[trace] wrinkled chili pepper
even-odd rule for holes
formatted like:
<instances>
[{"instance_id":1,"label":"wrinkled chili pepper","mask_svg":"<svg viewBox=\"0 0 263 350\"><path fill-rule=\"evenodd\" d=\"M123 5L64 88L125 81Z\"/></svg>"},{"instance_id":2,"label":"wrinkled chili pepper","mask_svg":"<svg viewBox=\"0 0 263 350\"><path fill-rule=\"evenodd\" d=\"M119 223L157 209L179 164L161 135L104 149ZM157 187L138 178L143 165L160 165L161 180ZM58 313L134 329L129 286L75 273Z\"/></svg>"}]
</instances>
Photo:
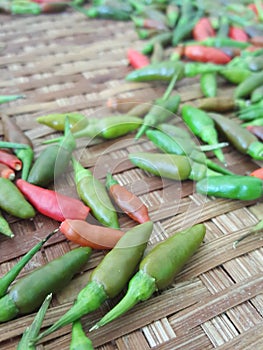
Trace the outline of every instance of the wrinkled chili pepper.
<instances>
[{"instance_id":1,"label":"wrinkled chili pepper","mask_svg":"<svg viewBox=\"0 0 263 350\"><path fill-rule=\"evenodd\" d=\"M15 176L15 172L10 168L6 165L2 163L0 163L0 177L2 177L6 178L10 180L14 180Z\"/></svg>"},{"instance_id":2,"label":"wrinkled chili pepper","mask_svg":"<svg viewBox=\"0 0 263 350\"><path fill-rule=\"evenodd\" d=\"M106 187L93 175L91 171L85 168L73 157L72 159L74 172L74 179L79 197L91 210L91 213L99 222L108 227L115 228L119 228L118 216L109 196Z\"/></svg>"},{"instance_id":3,"label":"wrinkled chili pepper","mask_svg":"<svg viewBox=\"0 0 263 350\"><path fill-rule=\"evenodd\" d=\"M262 180L263 180L263 168L259 168L255 170L250 173L249 175L252 176L256 177Z\"/></svg>"},{"instance_id":4,"label":"wrinkled chili pepper","mask_svg":"<svg viewBox=\"0 0 263 350\"><path fill-rule=\"evenodd\" d=\"M139 69L146 66L150 64L150 61L148 57L140 52L134 49L130 49L132 48L128 49L127 54L128 61L131 66L136 69Z\"/></svg>"},{"instance_id":5,"label":"wrinkled chili pepper","mask_svg":"<svg viewBox=\"0 0 263 350\"><path fill-rule=\"evenodd\" d=\"M196 183L196 189L197 193L205 194L205 195L218 197L231 199L246 200L254 200L262 197L263 193L263 183L261 179L254 177L250 176L234 175L223 175L218 177L210 176L204 179L202 179Z\"/></svg>"},{"instance_id":6,"label":"wrinkled chili pepper","mask_svg":"<svg viewBox=\"0 0 263 350\"><path fill-rule=\"evenodd\" d=\"M69 164L74 150L76 146L76 142L74 137L70 130L69 122L66 118L66 124L63 139L57 144L48 146L41 152L33 164L28 175L27 180L30 183L40 186L46 186L49 184L65 172Z\"/></svg>"},{"instance_id":7,"label":"wrinkled chili pepper","mask_svg":"<svg viewBox=\"0 0 263 350\"><path fill-rule=\"evenodd\" d=\"M208 37L215 36L215 31L211 24L211 23L210 19L206 17L201 17L203 18L200 18L194 27L192 33L194 39L197 40L197 41L206 39Z\"/></svg>"},{"instance_id":8,"label":"wrinkled chili pepper","mask_svg":"<svg viewBox=\"0 0 263 350\"><path fill-rule=\"evenodd\" d=\"M256 137L262 141L263 141L263 126L249 125L246 127L248 131L255 135Z\"/></svg>"},{"instance_id":9,"label":"wrinkled chili pepper","mask_svg":"<svg viewBox=\"0 0 263 350\"><path fill-rule=\"evenodd\" d=\"M87 285L80 291L74 304L63 316L50 327L36 338L36 342L58 329L79 319L83 316L97 309L109 298L113 298L119 294L125 286L135 271L143 255L153 228L153 223L149 221L145 223L137 225L125 233L112 250L104 257L96 268L91 272Z\"/></svg>"},{"instance_id":10,"label":"wrinkled chili pepper","mask_svg":"<svg viewBox=\"0 0 263 350\"><path fill-rule=\"evenodd\" d=\"M0 278L0 298L4 296L12 282L13 282L23 268L42 247L58 230L59 229L56 229L53 231L35 245L12 267L4 276Z\"/></svg>"},{"instance_id":11,"label":"wrinkled chili pepper","mask_svg":"<svg viewBox=\"0 0 263 350\"><path fill-rule=\"evenodd\" d=\"M31 218L35 216L35 211L31 204L27 201L19 190L16 186L11 180L4 178L0 178L0 208L10 214L14 216L22 219L26 219Z\"/></svg>"},{"instance_id":12,"label":"wrinkled chili pepper","mask_svg":"<svg viewBox=\"0 0 263 350\"><path fill-rule=\"evenodd\" d=\"M83 129L88 123L88 118L86 118L83 114L75 112L71 112L73 113L60 113L50 114L42 116L37 117L36 120L38 123L46 125L55 130L62 131L64 131L65 124L66 118L68 118L71 131L74 132Z\"/></svg>"},{"instance_id":13,"label":"wrinkled chili pepper","mask_svg":"<svg viewBox=\"0 0 263 350\"><path fill-rule=\"evenodd\" d=\"M23 99L26 97L23 95L0 95L0 104L1 104L13 101L19 99Z\"/></svg>"},{"instance_id":14,"label":"wrinkled chili pepper","mask_svg":"<svg viewBox=\"0 0 263 350\"><path fill-rule=\"evenodd\" d=\"M13 238L14 236L14 234L8 222L4 217L0 211L0 233L3 234L8 237ZM1 278L0 280L0 292L1 290ZM0 294L1 296L1 291Z\"/></svg>"},{"instance_id":15,"label":"wrinkled chili pepper","mask_svg":"<svg viewBox=\"0 0 263 350\"><path fill-rule=\"evenodd\" d=\"M203 141L211 145L218 143L218 136L214 121L210 117L206 112L202 110L192 106L186 104L182 107L181 111L183 120L192 132ZM213 151L215 155L220 161L224 163L224 155L221 149L216 149Z\"/></svg>"},{"instance_id":16,"label":"wrinkled chili pepper","mask_svg":"<svg viewBox=\"0 0 263 350\"><path fill-rule=\"evenodd\" d=\"M176 275L180 272L191 257L193 256L200 246L204 238L206 231L204 224L197 224L185 230L176 233L162 242L156 245L145 257L140 263L139 270L132 278L129 283L127 292L123 299L89 330L94 330L112 321L129 310L141 301L149 299L155 291L164 289L172 283Z\"/></svg>"},{"instance_id":17,"label":"wrinkled chili pepper","mask_svg":"<svg viewBox=\"0 0 263 350\"><path fill-rule=\"evenodd\" d=\"M57 221L61 222L67 219L74 219L85 220L89 214L90 208L86 206L83 202L78 199L70 197L53 190L40 187L41 186L34 185L22 179L18 179L16 182L17 187L34 207L40 213Z\"/></svg>"},{"instance_id":18,"label":"wrinkled chili pepper","mask_svg":"<svg viewBox=\"0 0 263 350\"><path fill-rule=\"evenodd\" d=\"M200 87L202 92L205 97L215 97L217 94L217 90L218 86L217 81L217 74L214 72L206 73L201 75L200 80Z\"/></svg>"},{"instance_id":19,"label":"wrinkled chili pepper","mask_svg":"<svg viewBox=\"0 0 263 350\"><path fill-rule=\"evenodd\" d=\"M125 187L120 185L117 180L114 179L112 175L108 172L106 179L106 186L109 192L111 197L118 206L125 213L131 218L139 223L143 223L150 220L148 212L148 208L146 206L141 200L140 198L131 192Z\"/></svg>"},{"instance_id":20,"label":"wrinkled chili pepper","mask_svg":"<svg viewBox=\"0 0 263 350\"><path fill-rule=\"evenodd\" d=\"M14 155L5 151L0 149L0 162L6 165L12 169L16 171L18 171L22 169L22 163L20 159L19 159Z\"/></svg>"},{"instance_id":21,"label":"wrinkled chili pepper","mask_svg":"<svg viewBox=\"0 0 263 350\"><path fill-rule=\"evenodd\" d=\"M83 329L80 320L77 320L73 322L72 327L72 334L71 339L70 346L69 350L94 350L94 348L92 344L92 342L86 335L86 334Z\"/></svg>"},{"instance_id":22,"label":"wrinkled chili pepper","mask_svg":"<svg viewBox=\"0 0 263 350\"><path fill-rule=\"evenodd\" d=\"M259 160L263 160L263 143L259 142L256 136L252 134L247 130L232 119L225 117L222 115L213 113L209 113L209 115L214 121L217 127L220 131L233 146L241 153L250 155L253 158Z\"/></svg>"},{"instance_id":23,"label":"wrinkled chili pepper","mask_svg":"<svg viewBox=\"0 0 263 350\"><path fill-rule=\"evenodd\" d=\"M28 176L34 156L33 147L32 141L30 139L15 122L11 118L6 115L2 115L2 119L4 135L4 139L12 143L19 143L27 145L28 147L21 149L14 146L13 148L14 152L18 158L22 161L22 169L21 178L26 180Z\"/></svg>"},{"instance_id":24,"label":"wrinkled chili pepper","mask_svg":"<svg viewBox=\"0 0 263 350\"><path fill-rule=\"evenodd\" d=\"M50 304L52 297L52 293L51 293L47 295L37 313L33 320L32 324L26 328L16 349L17 350L36 350L35 346L32 342L34 338L38 335L42 325L43 320L46 314L46 312Z\"/></svg>"},{"instance_id":25,"label":"wrinkled chili pepper","mask_svg":"<svg viewBox=\"0 0 263 350\"><path fill-rule=\"evenodd\" d=\"M187 45L184 51L184 55L185 57L194 61L203 62L208 62L216 64L226 64L231 61L231 57L226 54L221 50L219 48L213 47L209 47L198 45Z\"/></svg>"},{"instance_id":26,"label":"wrinkled chili pepper","mask_svg":"<svg viewBox=\"0 0 263 350\"><path fill-rule=\"evenodd\" d=\"M0 322L6 322L20 315L24 315L35 311L42 303L46 296L50 293L55 293L67 286L75 274L79 273L87 262L92 252L92 249L88 247L81 247L72 250L65 254L34 270L25 276L19 279L9 290L7 294L0 299Z\"/></svg>"},{"instance_id":27,"label":"wrinkled chili pepper","mask_svg":"<svg viewBox=\"0 0 263 350\"><path fill-rule=\"evenodd\" d=\"M253 91L255 89L259 86L263 85L263 72L258 72L254 73L249 76L244 80L236 87L234 92L234 96L236 99L248 97Z\"/></svg>"},{"instance_id":28,"label":"wrinkled chili pepper","mask_svg":"<svg viewBox=\"0 0 263 350\"><path fill-rule=\"evenodd\" d=\"M247 34L242 28L234 26L230 26L229 31L229 37L234 40L236 40L242 42L248 42L248 38L249 39Z\"/></svg>"},{"instance_id":29,"label":"wrinkled chili pepper","mask_svg":"<svg viewBox=\"0 0 263 350\"><path fill-rule=\"evenodd\" d=\"M169 97L165 100L161 99L157 99L149 111L145 116L143 120L143 123L137 132L135 136L135 140L141 137L145 132L148 128L153 127L159 124L172 117L177 110L178 110L179 106L181 100L179 95L177 94Z\"/></svg>"},{"instance_id":30,"label":"wrinkled chili pepper","mask_svg":"<svg viewBox=\"0 0 263 350\"><path fill-rule=\"evenodd\" d=\"M61 223L60 227L60 231L71 241L82 246L86 246L90 247L94 249L112 249L123 235L123 232L117 229L101 226L91 224L86 221L82 220L78 220L66 219Z\"/></svg>"}]
</instances>

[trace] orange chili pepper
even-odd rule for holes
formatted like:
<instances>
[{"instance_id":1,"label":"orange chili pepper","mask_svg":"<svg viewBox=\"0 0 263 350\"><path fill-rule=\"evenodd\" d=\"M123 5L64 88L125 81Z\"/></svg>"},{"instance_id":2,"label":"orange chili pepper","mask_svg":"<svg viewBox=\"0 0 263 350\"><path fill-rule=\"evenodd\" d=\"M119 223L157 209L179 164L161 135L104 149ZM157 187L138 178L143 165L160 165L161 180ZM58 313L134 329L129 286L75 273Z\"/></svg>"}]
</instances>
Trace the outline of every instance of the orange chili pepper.
<instances>
[{"instance_id":1,"label":"orange chili pepper","mask_svg":"<svg viewBox=\"0 0 263 350\"><path fill-rule=\"evenodd\" d=\"M127 52L128 61L133 68L137 69L141 68L150 64L150 62L149 58L145 55L136 50L132 49L129 49Z\"/></svg>"},{"instance_id":2,"label":"orange chili pepper","mask_svg":"<svg viewBox=\"0 0 263 350\"><path fill-rule=\"evenodd\" d=\"M209 47L198 45L190 45L185 47L184 54L186 57L194 61L205 62L210 62L216 64L227 64L231 59L231 57L230 57L221 50L217 48L213 47Z\"/></svg>"},{"instance_id":3,"label":"orange chili pepper","mask_svg":"<svg viewBox=\"0 0 263 350\"><path fill-rule=\"evenodd\" d=\"M3 150L0 150L0 162L17 171L21 170L22 168L22 161L18 159L15 155L10 153Z\"/></svg>"},{"instance_id":4,"label":"orange chili pepper","mask_svg":"<svg viewBox=\"0 0 263 350\"><path fill-rule=\"evenodd\" d=\"M210 18L204 17L202 19L201 17L193 29L192 34L194 39L198 41L200 41L205 39L209 37L215 36L215 32L213 28L209 19Z\"/></svg>"},{"instance_id":5,"label":"orange chili pepper","mask_svg":"<svg viewBox=\"0 0 263 350\"><path fill-rule=\"evenodd\" d=\"M124 234L122 231L115 229L107 227L97 225L93 225L83 220L78 220L66 219L61 223L59 228L62 233L71 241L82 246L87 246L94 249L112 249Z\"/></svg>"},{"instance_id":6,"label":"orange chili pepper","mask_svg":"<svg viewBox=\"0 0 263 350\"><path fill-rule=\"evenodd\" d=\"M250 176L253 176L263 180L263 168L259 168L250 173Z\"/></svg>"}]
</instances>

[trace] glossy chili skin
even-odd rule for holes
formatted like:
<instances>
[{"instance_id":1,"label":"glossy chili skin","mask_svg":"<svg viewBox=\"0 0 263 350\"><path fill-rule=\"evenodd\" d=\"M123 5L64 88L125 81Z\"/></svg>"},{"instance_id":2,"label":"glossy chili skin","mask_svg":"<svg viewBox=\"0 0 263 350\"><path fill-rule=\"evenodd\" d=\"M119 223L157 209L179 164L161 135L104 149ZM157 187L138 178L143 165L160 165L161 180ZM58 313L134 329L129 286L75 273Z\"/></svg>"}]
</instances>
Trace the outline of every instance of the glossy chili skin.
<instances>
[{"instance_id":1,"label":"glossy chili skin","mask_svg":"<svg viewBox=\"0 0 263 350\"><path fill-rule=\"evenodd\" d=\"M206 230L204 224L197 224L188 229L176 233L155 246L145 257L141 262L139 266L139 270L132 278L129 283L127 292L123 299L98 322L91 330L96 329L110 322L129 310L139 302L149 299L155 291L163 289L169 286L173 281L175 277L183 268L190 258L197 250L201 244L204 238Z\"/></svg>"},{"instance_id":2,"label":"glossy chili skin","mask_svg":"<svg viewBox=\"0 0 263 350\"><path fill-rule=\"evenodd\" d=\"M75 274L79 273L87 262L91 254L92 250L87 247L82 247L73 250L50 262L34 270L19 280L13 285L5 296L0 299L0 322L5 322L12 319L17 316L30 313L36 310L42 303L46 296L50 293L56 293L68 284Z\"/></svg>"},{"instance_id":3,"label":"glossy chili skin","mask_svg":"<svg viewBox=\"0 0 263 350\"><path fill-rule=\"evenodd\" d=\"M215 177L211 176L196 183L196 192L210 196L212 196L232 199L247 200L254 200L262 197L263 193L263 183L261 179L255 177L238 175L224 175L219 177Z\"/></svg>"},{"instance_id":4,"label":"glossy chili skin","mask_svg":"<svg viewBox=\"0 0 263 350\"><path fill-rule=\"evenodd\" d=\"M60 113L50 114L42 116L37 117L36 120L38 123L43 124L50 127L51 128L60 131L64 131L65 121L67 117L69 119L70 129L74 132L75 132L84 128L88 123L88 118L86 118L83 114L75 112L71 112L73 113Z\"/></svg>"},{"instance_id":5,"label":"glossy chili skin","mask_svg":"<svg viewBox=\"0 0 263 350\"><path fill-rule=\"evenodd\" d=\"M68 324L73 322L86 314L99 308L103 302L109 298L112 298L116 296L120 293L134 273L143 255L153 228L153 223L149 220L148 222L138 225L127 231L112 250L104 257L96 268L92 272L86 286L82 289L78 295L75 303L67 313L65 314L49 328L38 336L37 340L38 340L60 328Z\"/></svg>"},{"instance_id":6,"label":"glossy chili skin","mask_svg":"<svg viewBox=\"0 0 263 350\"><path fill-rule=\"evenodd\" d=\"M85 168L74 158L72 158L74 173L74 179L79 197L91 210L92 215L96 218L99 222L108 227L115 228L119 228L118 216L116 211L112 203L106 188L104 184L95 177L90 170Z\"/></svg>"},{"instance_id":7,"label":"glossy chili skin","mask_svg":"<svg viewBox=\"0 0 263 350\"><path fill-rule=\"evenodd\" d=\"M204 111L190 105L185 104L181 110L183 120L192 132L203 141L211 145L218 143L218 136L213 119ZM224 157L223 153L221 149L217 149L213 151L217 158L222 162L224 162Z\"/></svg>"},{"instance_id":8,"label":"glossy chili skin","mask_svg":"<svg viewBox=\"0 0 263 350\"><path fill-rule=\"evenodd\" d=\"M213 119L216 124L216 126L223 134L232 145L241 153L250 155L253 159L262 160L263 158L263 143L259 142L256 136L252 134L247 130L232 119L225 117L222 115L214 113L209 113L210 117Z\"/></svg>"},{"instance_id":9,"label":"glossy chili skin","mask_svg":"<svg viewBox=\"0 0 263 350\"><path fill-rule=\"evenodd\" d=\"M108 172L106 179L106 186L112 199L116 203L119 208L135 221L139 223L143 223L151 220L148 213L148 209L138 196L131 192L125 187L120 185L117 180L114 179L112 175Z\"/></svg>"},{"instance_id":10,"label":"glossy chili skin","mask_svg":"<svg viewBox=\"0 0 263 350\"><path fill-rule=\"evenodd\" d=\"M230 62L231 61L231 57L226 54L221 50L219 48L213 47L209 47L198 45L190 45L185 47L184 53L185 57L194 61L203 62L208 62L216 64L226 64Z\"/></svg>"},{"instance_id":11,"label":"glossy chili skin","mask_svg":"<svg viewBox=\"0 0 263 350\"><path fill-rule=\"evenodd\" d=\"M32 184L22 179L18 179L16 182L17 187L34 207L38 212L57 221L61 222L67 219L73 219L86 220L90 210L91 209L78 199L65 195L53 190L40 187Z\"/></svg>"},{"instance_id":12,"label":"glossy chili skin","mask_svg":"<svg viewBox=\"0 0 263 350\"><path fill-rule=\"evenodd\" d=\"M35 211L29 202L25 199L23 195L12 181L8 179L4 178L0 178L0 208L10 214L14 216L23 219L27 219L35 217Z\"/></svg>"},{"instance_id":13,"label":"glossy chili skin","mask_svg":"<svg viewBox=\"0 0 263 350\"><path fill-rule=\"evenodd\" d=\"M75 320L72 325L71 338L70 346L69 350L94 350L94 348L92 344L92 342L87 336L82 327L81 321L79 320Z\"/></svg>"}]
</instances>

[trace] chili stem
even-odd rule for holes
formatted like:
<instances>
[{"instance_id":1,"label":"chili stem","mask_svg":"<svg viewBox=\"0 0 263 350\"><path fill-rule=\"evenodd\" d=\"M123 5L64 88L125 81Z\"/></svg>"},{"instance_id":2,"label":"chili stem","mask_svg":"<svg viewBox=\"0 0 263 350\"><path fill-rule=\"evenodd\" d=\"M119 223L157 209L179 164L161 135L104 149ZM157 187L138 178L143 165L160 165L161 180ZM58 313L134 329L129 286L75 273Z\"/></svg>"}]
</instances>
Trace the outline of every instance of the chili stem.
<instances>
[{"instance_id":1,"label":"chili stem","mask_svg":"<svg viewBox=\"0 0 263 350\"><path fill-rule=\"evenodd\" d=\"M0 148L6 148L11 149L9 148L20 149L26 149L30 146L29 145L21 143L17 143L6 141L0 141Z\"/></svg>"},{"instance_id":2,"label":"chili stem","mask_svg":"<svg viewBox=\"0 0 263 350\"><path fill-rule=\"evenodd\" d=\"M253 227L252 228L248 233L242 236L237 240L233 243L233 249L236 249L237 245L243 240L249 236L255 234L256 234L262 231L263 229L263 220L260 221L260 222Z\"/></svg>"},{"instance_id":3,"label":"chili stem","mask_svg":"<svg viewBox=\"0 0 263 350\"><path fill-rule=\"evenodd\" d=\"M171 93L177 80L181 73L180 71L176 71L171 80L164 94L163 95L162 99L163 101L167 100Z\"/></svg>"}]
</instances>

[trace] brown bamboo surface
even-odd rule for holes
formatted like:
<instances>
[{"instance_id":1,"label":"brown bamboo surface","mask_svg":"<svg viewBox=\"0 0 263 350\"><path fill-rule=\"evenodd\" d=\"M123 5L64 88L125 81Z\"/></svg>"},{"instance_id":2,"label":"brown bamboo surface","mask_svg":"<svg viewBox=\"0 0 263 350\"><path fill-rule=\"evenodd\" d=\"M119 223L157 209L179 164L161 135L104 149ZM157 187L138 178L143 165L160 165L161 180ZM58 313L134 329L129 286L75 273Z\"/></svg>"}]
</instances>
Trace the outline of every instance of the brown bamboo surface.
<instances>
[{"instance_id":1,"label":"brown bamboo surface","mask_svg":"<svg viewBox=\"0 0 263 350\"><path fill-rule=\"evenodd\" d=\"M140 197L148 207L155 227L148 246L156 244L175 232L199 222L206 225L207 233L203 244L169 288L156 294L149 300L139 304L122 317L96 331L88 333L88 329L108 311L124 294L103 304L100 309L82 318L82 323L95 348L101 350L191 349L196 350L213 349L228 350L263 349L263 277L262 273L263 247L262 235L250 236L234 249L233 242L251 229L263 216L262 199L258 201L244 201L210 198L197 194L191 181L178 182L159 178L149 174L131 164L127 157L130 152L154 150L154 146L144 137L135 142L132 134L109 141L79 139L75 154L83 165L92 170L97 178L104 182L107 171L111 171L119 182L130 189ZM131 70L127 63L126 53L129 46L139 50L144 44L137 36L132 23L90 19L79 13L68 11L58 14L34 16L18 16L0 15L0 77L0 94L24 94L27 98L1 105L0 113L9 114L33 141L36 158L44 146L41 142L61 134L36 122L36 117L50 113L79 111L88 117L100 118L114 113L107 108L106 101L112 97L130 98L135 103L148 102L162 95L167 85L160 83L133 83L125 81L125 76ZM2 235L0 239L0 275L4 274L41 238L58 226L57 222L38 213L33 220L20 220L14 217L6 216L15 234L12 240ZM94 251L85 269L61 292L55 295L44 320L43 327L50 325L68 310L81 288L85 286L90 273L105 255L107 251ZM19 277L76 247L58 232L23 270ZM1 324L0 348L7 350L15 349L23 331L32 321L35 313ZM229 169L238 174L246 174L262 165L228 146L223 149ZM68 350L71 337L71 326L69 325L43 339L36 349L55 350ZM181 96L182 103L196 104L198 98L202 97L198 77L178 82L175 89ZM71 169L67 173L55 181L54 188L59 191L77 197ZM119 213L120 225L125 230L135 224L125 214ZM223 96L230 96L234 88L221 80L219 94ZM171 122L181 124L180 117L176 116ZM0 122L0 135L4 134Z\"/></svg>"}]
</instances>

